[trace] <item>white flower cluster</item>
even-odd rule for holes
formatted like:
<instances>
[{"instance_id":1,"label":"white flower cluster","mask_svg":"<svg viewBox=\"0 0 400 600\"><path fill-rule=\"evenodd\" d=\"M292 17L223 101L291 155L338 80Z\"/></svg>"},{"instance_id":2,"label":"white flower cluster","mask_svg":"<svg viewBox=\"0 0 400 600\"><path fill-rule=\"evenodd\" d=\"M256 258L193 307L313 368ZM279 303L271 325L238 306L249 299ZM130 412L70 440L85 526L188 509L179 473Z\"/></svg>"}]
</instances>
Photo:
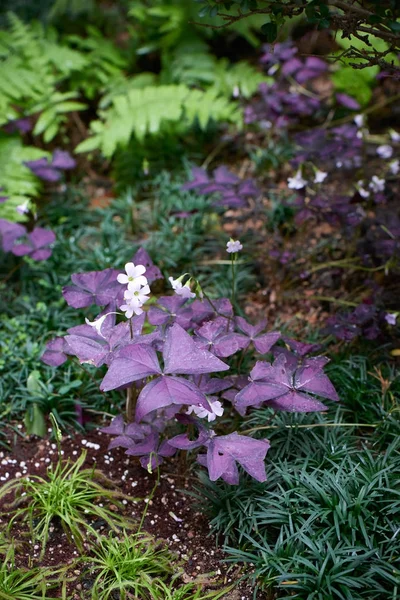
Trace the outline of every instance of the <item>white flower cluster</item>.
<instances>
[{"instance_id":1,"label":"white flower cluster","mask_svg":"<svg viewBox=\"0 0 400 600\"><path fill-rule=\"evenodd\" d=\"M127 288L124 295L125 304L121 305L120 308L125 314L126 318L131 318L134 314L139 315L143 313L142 306L149 299L150 289L147 278L144 275L146 269L144 265L135 265L131 262L125 265L126 274L119 274L117 279L120 284L127 285Z\"/></svg>"},{"instance_id":2,"label":"white flower cluster","mask_svg":"<svg viewBox=\"0 0 400 600\"><path fill-rule=\"evenodd\" d=\"M383 192L385 188L385 179L379 177L374 175L368 185L368 187L372 192L376 193ZM370 192L364 186L364 182L361 180L357 182L358 191L362 198L369 198Z\"/></svg>"},{"instance_id":3,"label":"white flower cluster","mask_svg":"<svg viewBox=\"0 0 400 600\"><path fill-rule=\"evenodd\" d=\"M294 177L289 177L287 181L288 181L288 188L298 190L302 189L307 186L309 182L303 178L301 167L297 172ZM324 181L328 175L328 173L316 169L314 174L314 178L313 183L319 184L324 182Z\"/></svg>"},{"instance_id":4,"label":"white flower cluster","mask_svg":"<svg viewBox=\"0 0 400 600\"><path fill-rule=\"evenodd\" d=\"M177 279L173 279L173 277L168 277L172 287L177 295L181 296L187 299L196 297L195 293L191 291L190 284L190 279L183 285L182 280L185 275L183 275Z\"/></svg>"},{"instance_id":5,"label":"white flower cluster","mask_svg":"<svg viewBox=\"0 0 400 600\"><path fill-rule=\"evenodd\" d=\"M222 416L224 412L224 409L220 401L216 400L217 401L209 401L209 406L210 404L211 411L207 410L202 406L193 405L188 408L187 414L191 414L194 413L197 417L202 418L207 418L208 422L211 422L215 420L217 416Z\"/></svg>"}]
</instances>

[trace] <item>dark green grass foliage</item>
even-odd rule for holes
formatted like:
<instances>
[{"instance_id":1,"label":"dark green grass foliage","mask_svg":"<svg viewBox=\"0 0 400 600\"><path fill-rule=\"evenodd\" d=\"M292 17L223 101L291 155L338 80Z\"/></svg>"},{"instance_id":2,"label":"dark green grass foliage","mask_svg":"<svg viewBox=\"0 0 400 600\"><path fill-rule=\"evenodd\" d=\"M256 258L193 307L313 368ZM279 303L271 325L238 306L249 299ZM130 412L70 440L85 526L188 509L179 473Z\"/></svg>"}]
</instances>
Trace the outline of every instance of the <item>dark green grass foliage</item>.
<instances>
[{"instance_id":1,"label":"dark green grass foliage","mask_svg":"<svg viewBox=\"0 0 400 600\"><path fill-rule=\"evenodd\" d=\"M395 370L385 363L377 361L372 369L370 359L364 356L345 357L341 356L329 366L329 372L341 398L340 405L320 414L301 414L275 413L267 407L253 411L243 425L244 431L258 437L268 437L272 443L267 458L267 481L263 485L244 476L236 489L223 484L210 483L204 476L196 493L204 509L204 497L208 500L206 507L212 529L225 544L229 561L247 565L246 572L255 586L254 599L259 589L268 590L272 597L314 600L396 600L400 591L400 451L398 414L399 410L399 379ZM251 572L248 565L255 565Z\"/></svg>"},{"instance_id":2,"label":"dark green grass foliage","mask_svg":"<svg viewBox=\"0 0 400 600\"><path fill-rule=\"evenodd\" d=\"M254 484L245 479L236 491L221 485L203 483L206 487L201 491L208 496L213 529L224 534L230 561L254 565L254 579L261 588L275 587L282 598L302 598L324 600L349 599L395 599L400 581L399 561L400 543L400 494L398 483L400 468L399 443L393 443L381 456L368 449L341 454L337 460L331 460L322 468L312 460L301 459L292 463L281 460L270 466L267 484Z\"/></svg>"}]
</instances>

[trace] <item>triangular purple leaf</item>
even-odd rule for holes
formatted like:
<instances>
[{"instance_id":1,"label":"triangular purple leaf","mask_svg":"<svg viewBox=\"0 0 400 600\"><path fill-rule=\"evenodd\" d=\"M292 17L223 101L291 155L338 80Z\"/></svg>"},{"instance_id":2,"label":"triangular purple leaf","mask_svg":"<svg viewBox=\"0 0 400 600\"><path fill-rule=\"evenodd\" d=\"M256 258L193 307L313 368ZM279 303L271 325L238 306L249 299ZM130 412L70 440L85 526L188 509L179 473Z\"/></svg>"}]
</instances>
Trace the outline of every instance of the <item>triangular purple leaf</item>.
<instances>
[{"instance_id":1,"label":"triangular purple leaf","mask_svg":"<svg viewBox=\"0 0 400 600\"><path fill-rule=\"evenodd\" d=\"M191 374L195 375L205 373L229 370L229 366L224 363L208 351L197 348L191 336L181 327L175 323L167 332L166 340L164 350L164 369L167 374Z\"/></svg>"},{"instance_id":2,"label":"triangular purple leaf","mask_svg":"<svg viewBox=\"0 0 400 600\"><path fill-rule=\"evenodd\" d=\"M136 422L140 422L146 415L155 410L173 405L200 405L210 411L210 407L206 398L193 383L182 378L169 377L163 376L152 381L145 386L141 392L138 399L136 409Z\"/></svg>"},{"instance_id":3,"label":"triangular purple leaf","mask_svg":"<svg viewBox=\"0 0 400 600\"><path fill-rule=\"evenodd\" d=\"M161 372L156 353L152 347L141 344L134 344L126 346L118 351L101 383L100 388L103 391L109 391L115 389L151 375L160 374Z\"/></svg>"}]
</instances>

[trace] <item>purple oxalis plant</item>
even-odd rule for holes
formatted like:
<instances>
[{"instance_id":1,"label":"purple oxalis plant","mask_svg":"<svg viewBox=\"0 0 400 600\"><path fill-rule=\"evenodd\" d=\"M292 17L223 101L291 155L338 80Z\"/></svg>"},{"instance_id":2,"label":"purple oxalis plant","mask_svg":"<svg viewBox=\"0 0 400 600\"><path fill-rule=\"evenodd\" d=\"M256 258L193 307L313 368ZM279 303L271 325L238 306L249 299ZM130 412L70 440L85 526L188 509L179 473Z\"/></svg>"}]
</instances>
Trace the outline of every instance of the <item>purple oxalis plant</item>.
<instances>
[{"instance_id":1,"label":"purple oxalis plant","mask_svg":"<svg viewBox=\"0 0 400 600\"><path fill-rule=\"evenodd\" d=\"M219 198L213 201L214 206L223 206L227 208L234 208L247 207L249 199L259 196L260 192L252 179L241 180L239 177L229 171L224 165L214 170L211 178L204 169L197 167L192 168L192 180L182 186L182 190L190 190L195 189L200 195L218 194Z\"/></svg>"},{"instance_id":2,"label":"purple oxalis plant","mask_svg":"<svg viewBox=\"0 0 400 600\"><path fill-rule=\"evenodd\" d=\"M231 485L239 482L238 465L251 476L260 481L265 481L264 459L269 448L268 440L256 440L233 432L220 435L217 424L215 432L210 426L224 411L223 403L226 399L239 413L244 414L247 408L266 402L278 410L295 411L325 410L326 406L317 398L338 399L331 383L322 370L327 360L323 357L306 358L306 353L317 350L314 346L304 345L294 340L286 340L287 348L276 346L281 337L280 332L267 332L265 319L254 325L235 315L229 299L188 299L178 295L164 296L147 311L122 321L119 317L124 295L126 276L111 268L96 272L72 274L72 285L64 287L63 294L69 306L80 309L96 304L103 309L96 319L71 328L64 337L58 337L48 343L42 358L47 365L60 366L71 356L102 371L100 389L104 392L124 393L132 405L126 422L121 414L102 430L113 437L110 449L121 445L129 456L137 456L144 468L153 469L180 450L206 450L198 455L198 462L207 468L211 480L222 479ZM265 354L273 351L276 357L274 363L257 362L250 374L250 380L244 375L221 375L230 370L229 357L240 351ZM142 248L134 256L135 263L153 282L162 275ZM187 428L186 433L175 434L183 428ZM7 231L10 239L17 233ZM197 438L193 440L193 431L197 429ZM147 320L151 329L144 329Z\"/></svg>"}]
</instances>

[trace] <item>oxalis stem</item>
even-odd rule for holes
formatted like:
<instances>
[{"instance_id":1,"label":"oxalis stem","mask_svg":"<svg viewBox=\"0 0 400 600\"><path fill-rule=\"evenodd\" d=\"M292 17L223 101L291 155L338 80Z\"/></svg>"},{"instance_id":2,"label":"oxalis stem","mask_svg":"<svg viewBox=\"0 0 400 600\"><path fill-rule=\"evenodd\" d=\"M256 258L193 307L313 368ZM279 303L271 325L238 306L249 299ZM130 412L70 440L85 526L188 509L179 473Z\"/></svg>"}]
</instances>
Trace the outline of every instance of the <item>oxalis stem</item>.
<instances>
[{"instance_id":1,"label":"oxalis stem","mask_svg":"<svg viewBox=\"0 0 400 600\"><path fill-rule=\"evenodd\" d=\"M246 434L262 430L271 429L279 429L283 428L292 429L306 428L327 427L369 427L374 428L379 427L380 423L369 424L365 423L319 423L317 424L310 424L288 425L282 425L284 426L274 425L257 427L246 430L240 433Z\"/></svg>"}]
</instances>

